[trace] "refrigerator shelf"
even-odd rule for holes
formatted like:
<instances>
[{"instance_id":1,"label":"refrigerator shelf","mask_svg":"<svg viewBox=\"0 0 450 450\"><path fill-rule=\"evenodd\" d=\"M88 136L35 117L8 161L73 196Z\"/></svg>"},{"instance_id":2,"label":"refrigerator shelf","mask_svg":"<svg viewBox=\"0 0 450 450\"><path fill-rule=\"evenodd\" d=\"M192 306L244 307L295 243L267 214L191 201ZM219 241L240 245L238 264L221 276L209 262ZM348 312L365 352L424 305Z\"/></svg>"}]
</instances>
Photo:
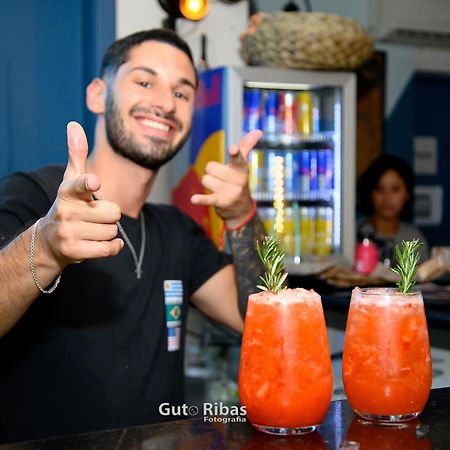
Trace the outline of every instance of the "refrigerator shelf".
<instances>
[{"instance_id":1,"label":"refrigerator shelf","mask_svg":"<svg viewBox=\"0 0 450 450\"><path fill-rule=\"evenodd\" d=\"M297 202L303 206L333 206L333 201L332 194L318 194L298 193L297 195L289 196L285 196L283 200L288 204ZM252 197L257 201L258 205L265 206L273 206L274 199L272 194L265 192L259 192L255 193L252 193Z\"/></svg>"},{"instance_id":2,"label":"refrigerator shelf","mask_svg":"<svg viewBox=\"0 0 450 450\"><path fill-rule=\"evenodd\" d=\"M336 131L328 131L324 132L316 133L309 135L293 135L279 134L272 136L265 134L255 147L262 149L293 150L300 150L308 148L313 148L317 149L326 148L331 148L334 146L334 142Z\"/></svg>"},{"instance_id":3,"label":"refrigerator shelf","mask_svg":"<svg viewBox=\"0 0 450 450\"><path fill-rule=\"evenodd\" d=\"M317 141L315 142L306 140L302 142L297 142L291 145L285 144L275 144L268 141L259 141L255 149L265 151L269 151L273 150L283 152L291 151L294 152L301 152L307 150L317 150L334 149L334 143L330 141Z\"/></svg>"}]
</instances>

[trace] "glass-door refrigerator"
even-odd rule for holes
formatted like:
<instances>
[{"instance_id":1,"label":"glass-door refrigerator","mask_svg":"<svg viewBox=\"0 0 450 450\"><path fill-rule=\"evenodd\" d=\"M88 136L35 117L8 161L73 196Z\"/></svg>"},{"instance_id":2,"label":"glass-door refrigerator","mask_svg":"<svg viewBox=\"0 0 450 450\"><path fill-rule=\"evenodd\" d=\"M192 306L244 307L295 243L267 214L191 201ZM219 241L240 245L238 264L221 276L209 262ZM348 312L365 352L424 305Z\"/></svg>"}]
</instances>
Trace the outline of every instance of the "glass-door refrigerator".
<instances>
[{"instance_id":1,"label":"glass-door refrigerator","mask_svg":"<svg viewBox=\"0 0 450 450\"><path fill-rule=\"evenodd\" d=\"M317 272L339 260L351 263L353 259L355 238L355 131L356 109L356 76L351 72L307 71L253 67L224 67L200 73L191 138L185 151L174 161L173 201L202 225L211 238L219 245L222 225L212 208L193 206L188 199L195 192L204 192L200 182L206 163L210 160L226 161L228 145L238 142L244 134L253 129L263 129L263 137L249 155L250 187L268 234L275 233L287 254L286 265L290 273L306 274Z\"/></svg>"}]
</instances>

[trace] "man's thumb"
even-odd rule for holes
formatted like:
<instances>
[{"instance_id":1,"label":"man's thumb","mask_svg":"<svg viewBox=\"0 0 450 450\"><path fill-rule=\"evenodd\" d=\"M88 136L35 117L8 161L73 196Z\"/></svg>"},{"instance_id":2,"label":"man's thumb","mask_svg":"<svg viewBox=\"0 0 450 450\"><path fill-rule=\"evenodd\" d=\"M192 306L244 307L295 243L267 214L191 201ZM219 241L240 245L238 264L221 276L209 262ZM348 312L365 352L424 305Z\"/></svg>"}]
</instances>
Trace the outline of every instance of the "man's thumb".
<instances>
[{"instance_id":1,"label":"man's thumb","mask_svg":"<svg viewBox=\"0 0 450 450\"><path fill-rule=\"evenodd\" d=\"M88 145L85 133L82 127L79 123L73 121L68 123L67 128L68 158L68 162L64 178L74 179L86 172L86 162L88 154Z\"/></svg>"}]
</instances>

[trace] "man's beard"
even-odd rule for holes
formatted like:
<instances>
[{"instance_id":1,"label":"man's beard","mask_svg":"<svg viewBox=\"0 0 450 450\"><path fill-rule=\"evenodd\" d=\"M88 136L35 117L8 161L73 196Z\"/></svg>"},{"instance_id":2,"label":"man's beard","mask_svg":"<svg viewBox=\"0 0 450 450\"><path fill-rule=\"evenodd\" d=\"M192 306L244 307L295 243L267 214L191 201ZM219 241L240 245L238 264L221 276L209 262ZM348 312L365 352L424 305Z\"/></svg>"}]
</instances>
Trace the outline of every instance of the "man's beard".
<instances>
[{"instance_id":1,"label":"man's beard","mask_svg":"<svg viewBox=\"0 0 450 450\"><path fill-rule=\"evenodd\" d=\"M175 156L187 140L189 133L187 133L176 147L171 147L167 141L150 136L146 136L147 144L140 144L133 138L132 133L126 131L117 104L111 91L107 95L105 115L106 133L108 141L114 151L118 154L126 158L143 167L153 170L157 170Z\"/></svg>"}]
</instances>

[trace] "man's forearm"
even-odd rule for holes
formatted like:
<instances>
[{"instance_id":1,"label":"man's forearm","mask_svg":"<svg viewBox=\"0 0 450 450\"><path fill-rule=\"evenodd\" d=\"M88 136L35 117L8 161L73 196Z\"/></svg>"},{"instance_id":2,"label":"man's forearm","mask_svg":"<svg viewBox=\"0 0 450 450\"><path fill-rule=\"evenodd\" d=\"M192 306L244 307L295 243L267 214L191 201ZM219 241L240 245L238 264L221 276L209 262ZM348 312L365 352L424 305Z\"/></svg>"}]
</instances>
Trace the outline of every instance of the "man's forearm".
<instances>
[{"instance_id":1,"label":"man's forearm","mask_svg":"<svg viewBox=\"0 0 450 450\"><path fill-rule=\"evenodd\" d=\"M34 282L31 273L29 264L31 232L31 227L22 233L13 241L4 248L0 250L0 281L1 285L0 294L0 337L7 333L15 324L39 295L39 291ZM51 267L43 257L40 250L40 246L37 242L36 246L35 261L36 269L38 270L41 283L45 286L49 284L55 278L58 273L56 267Z\"/></svg>"},{"instance_id":2,"label":"man's forearm","mask_svg":"<svg viewBox=\"0 0 450 450\"><path fill-rule=\"evenodd\" d=\"M237 230L227 231L227 236L233 258L235 268L238 290L239 309L243 318L245 318L249 293L257 292L257 285L261 283L260 277L264 272L264 267L257 253L257 241L262 243L266 232L259 217L256 213L246 226Z\"/></svg>"}]
</instances>

